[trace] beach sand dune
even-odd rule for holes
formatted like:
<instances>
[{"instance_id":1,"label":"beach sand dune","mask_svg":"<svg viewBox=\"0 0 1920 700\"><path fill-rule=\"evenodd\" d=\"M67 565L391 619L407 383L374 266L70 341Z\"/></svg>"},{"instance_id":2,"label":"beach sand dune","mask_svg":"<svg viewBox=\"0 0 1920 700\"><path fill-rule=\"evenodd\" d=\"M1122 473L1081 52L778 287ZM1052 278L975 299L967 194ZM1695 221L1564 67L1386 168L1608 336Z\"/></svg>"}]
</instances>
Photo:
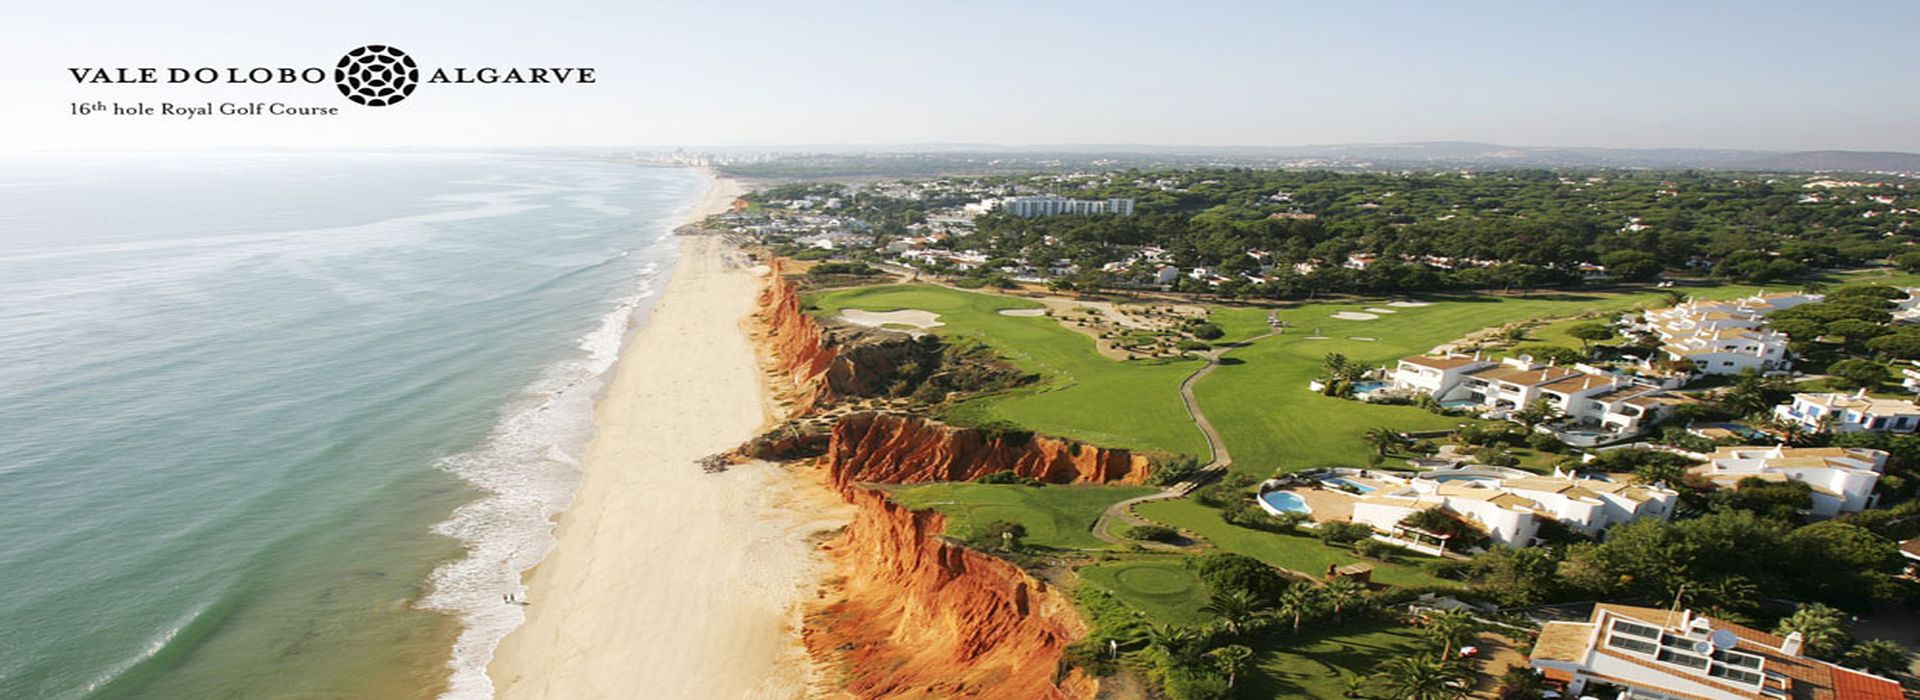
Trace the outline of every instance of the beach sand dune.
<instances>
[{"instance_id":1,"label":"beach sand dune","mask_svg":"<svg viewBox=\"0 0 1920 700\"><path fill-rule=\"evenodd\" d=\"M809 668L796 636L801 601L813 595L828 566L812 543L812 535L844 524L851 513L814 477L762 462L739 465L721 474L703 473L696 460L735 447L767 423L769 406L753 347L741 324L753 310L760 279L716 236L688 236L665 292L647 324L622 354L614 379L596 410L596 435L583 461L583 483L573 505L558 518L556 549L530 574L525 623L502 641L489 668L498 698L785 698L805 696Z\"/></svg>"}]
</instances>

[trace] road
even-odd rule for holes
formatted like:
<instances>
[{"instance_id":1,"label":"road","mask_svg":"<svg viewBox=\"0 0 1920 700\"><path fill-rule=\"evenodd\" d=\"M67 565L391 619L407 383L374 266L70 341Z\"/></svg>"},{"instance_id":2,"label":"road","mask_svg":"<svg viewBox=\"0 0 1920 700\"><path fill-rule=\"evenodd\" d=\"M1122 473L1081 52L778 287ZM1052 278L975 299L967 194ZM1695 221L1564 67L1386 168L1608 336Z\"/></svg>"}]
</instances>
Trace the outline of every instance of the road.
<instances>
[{"instance_id":1,"label":"road","mask_svg":"<svg viewBox=\"0 0 1920 700\"><path fill-rule=\"evenodd\" d=\"M1180 391L1186 410L1207 441L1212 459L1186 478L1157 493L1124 500L1114 504L1104 511L1092 526L1092 535L1108 543L1133 543L1156 549L1178 550L1182 547L1163 543L1126 540L1109 532L1111 522L1116 520L1129 526L1151 524L1131 511L1134 505L1145 502L1183 497L1204 484L1225 474L1233 459L1223 440L1200 406L1193 392L1193 387L1220 366L1222 357L1228 352L1279 334L1279 329L1214 349L1205 354L1207 363L1183 380Z\"/></svg>"}]
</instances>

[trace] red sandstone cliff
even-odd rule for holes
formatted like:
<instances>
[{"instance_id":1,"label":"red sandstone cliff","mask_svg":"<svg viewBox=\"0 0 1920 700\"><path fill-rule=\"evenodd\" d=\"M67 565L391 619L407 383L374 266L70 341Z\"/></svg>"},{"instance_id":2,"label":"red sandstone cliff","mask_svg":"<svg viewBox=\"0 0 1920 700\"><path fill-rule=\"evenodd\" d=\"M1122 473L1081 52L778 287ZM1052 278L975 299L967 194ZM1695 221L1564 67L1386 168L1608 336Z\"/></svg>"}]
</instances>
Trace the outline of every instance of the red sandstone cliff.
<instances>
[{"instance_id":1,"label":"red sandstone cliff","mask_svg":"<svg viewBox=\"0 0 1920 700\"><path fill-rule=\"evenodd\" d=\"M913 511L889 502L883 493L855 487L842 492L857 508L854 520L830 547L846 577L843 601L809 614L804 637L811 654L840 662L848 692L859 698L1010 698L1042 700L1079 700L1094 697L1098 682L1060 663L1066 647L1085 633L1070 603L1012 564L937 538L945 519L932 511Z\"/></svg>"},{"instance_id":2,"label":"red sandstone cliff","mask_svg":"<svg viewBox=\"0 0 1920 700\"><path fill-rule=\"evenodd\" d=\"M782 265L777 257L771 264L768 285L762 293L760 301L769 336L768 343L775 362L793 385L796 413L805 414L833 400L833 393L825 378L828 369L833 365L836 355L816 320L804 313L796 286L784 277Z\"/></svg>"},{"instance_id":3,"label":"red sandstone cliff","mask_svg":"<svg viewBox=\"0 0 1920 700\"><path fill-rule=\"evenodd\" d=\"M958 428L912 417L892 414L863 413L845 416L835 424L825 457L834 486L843 489L856 482L911 483L946 481L969 481L993 472L1005 471L1051 483L1143 484L1151 467L1148 459L1124 449L1101 448L1052 437L992 436L978 429Z\"/></svg>"}]
</instances>

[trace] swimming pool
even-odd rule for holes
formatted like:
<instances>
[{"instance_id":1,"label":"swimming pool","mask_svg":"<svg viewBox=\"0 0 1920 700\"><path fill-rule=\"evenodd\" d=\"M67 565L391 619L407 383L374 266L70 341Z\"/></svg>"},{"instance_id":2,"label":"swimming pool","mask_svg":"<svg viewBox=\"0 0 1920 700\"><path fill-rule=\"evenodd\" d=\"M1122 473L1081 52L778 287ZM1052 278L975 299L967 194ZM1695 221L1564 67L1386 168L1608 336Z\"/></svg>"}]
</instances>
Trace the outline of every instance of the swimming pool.
<instances>
[{"instance_id":1,"label":"swimming pool","mask_svg":"<svg viewBox=\"0 0 1920 700\"><path fill-rule=\"evenodd\" d=\"M1267 506L1269 511L1308 514L1313 511L1298 494L1285 491L1271 491L1261 495L1260 500Z\"/></svg>"},{"instance_id":2,"label":"swimming pool","mask_svg":"<svg viewBox=\"0 0 1920 700\"><path fill-rule=\"evenodd\" d=\"M1365 484L1339 477L1324 477L1320 479L1323 483L1341 486L1348 487L1362 494L1370 493L1376 490L1375 488Z\"/></svg>"},{"instance_id":3,"label":"swimming pool","mask_svg":"<svg viewBox=\"0 0 1920 700\"><path fill-rule=\"evenodd\" d=\"M1354 393L1359 394L1364 394L1389 387L1389 383L1382 381L1371 381L1366 381L1356 382L1353 386Z\"/></svg>"}]
</instances>

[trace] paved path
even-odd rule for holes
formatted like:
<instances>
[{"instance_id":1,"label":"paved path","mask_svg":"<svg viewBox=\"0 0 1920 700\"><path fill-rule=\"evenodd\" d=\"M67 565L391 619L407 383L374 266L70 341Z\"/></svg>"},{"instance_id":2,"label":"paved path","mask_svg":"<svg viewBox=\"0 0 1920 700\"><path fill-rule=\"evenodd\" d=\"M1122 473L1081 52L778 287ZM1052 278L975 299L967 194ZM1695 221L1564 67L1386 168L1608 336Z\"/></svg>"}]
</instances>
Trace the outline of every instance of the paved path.
<instances>
[{"instance_id":1,"label":"paved path","mask_svg":"<svg viewBox=\"0 0 1920 700\"><path fill-rule=\"evenodd\" d=\"M1157 493L1124 500L1114 504L1104 511L1092 526L1092 535L1108 543L1133 543L1156 549L1178 550L1183 548L1163 543L1126 540L1109 532L1111 522L1116 520L1129 526L1147 525L1151 523L1133 513L1132 508L1139 503L1183 497L1210 481L1225 474L1232 461L1229 451L1217 430L1205 415L1193 393L1193 387L1217 368L1223 355L1230 351L1279 334L1279 329L1216 349L1205 354L1208 362L1185 379L1179 388L1187 411L1207 441L1212 459L1186 478Z\"/></svg>"}]
</instances>

